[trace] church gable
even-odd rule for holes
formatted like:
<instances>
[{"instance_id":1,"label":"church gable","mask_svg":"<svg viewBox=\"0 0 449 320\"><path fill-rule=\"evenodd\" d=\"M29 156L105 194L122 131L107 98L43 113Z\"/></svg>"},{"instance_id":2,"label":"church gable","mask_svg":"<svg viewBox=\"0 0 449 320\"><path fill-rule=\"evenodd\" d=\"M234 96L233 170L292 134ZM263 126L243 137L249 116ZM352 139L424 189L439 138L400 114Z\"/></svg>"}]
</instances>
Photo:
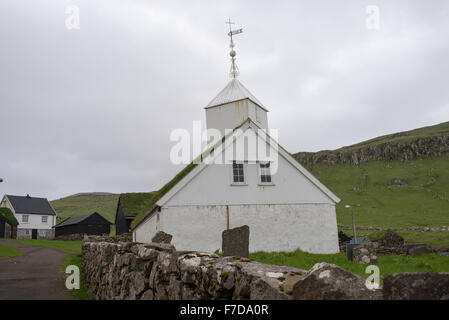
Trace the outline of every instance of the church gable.
<instances>
[{"instance_id":1,"label":"church gable","mask_svg":"<svg viewBox=\"0 0 449 320\"><path fill-rule=\"evenodd\" d=\"M166 194L158 204L161 206L198 205L269 204L302 203L325 203L334 204L340 200L303 168L280 147L273 140L269 143L272 153L278 152L278 171L270 176L268 181L263 181L266 161L248 161L244 163L237 161L238 167L233 163L229 161L225 164L207 164L201 163L191 177L187 177L180 182L176 189ZM256 135L257 125L249 119L241 129L242 130L235 141L230 136L223 145L226 151L238 144L244 139ZM234 176L234 172L242 172L242 182ZM222 158L223 150L214 155L214 159ZM258 143L266 143L264 139Z\"/></svg>"}]
</instances>

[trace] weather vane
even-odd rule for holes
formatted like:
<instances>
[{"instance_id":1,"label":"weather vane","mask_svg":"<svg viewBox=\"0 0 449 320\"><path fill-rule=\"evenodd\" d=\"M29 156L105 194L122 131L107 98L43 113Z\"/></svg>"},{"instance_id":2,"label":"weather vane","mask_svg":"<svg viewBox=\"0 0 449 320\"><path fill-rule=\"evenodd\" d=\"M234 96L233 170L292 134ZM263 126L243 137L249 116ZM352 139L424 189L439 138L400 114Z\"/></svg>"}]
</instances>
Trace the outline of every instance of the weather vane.
<instances>
[{"instance_id":1,"label":"weather vane","mask_svg":"<svg viewBox=\"0 0 449 320\"><path fill-rule=\"evenodd\" d=\"M241 29L232 30L232 24L236 24L229 19L224 23L229 24L229 31L228 35L230 38L230 44L231 52L230 50L231 61L231 65L230 76L234 78L234 79L239 75L239 71L235 62L235 59L236 53L234 49L235 45L234 46L233 35L234 35L242 33L244 31L240 28Z\"/></svg>"}]
</instances>

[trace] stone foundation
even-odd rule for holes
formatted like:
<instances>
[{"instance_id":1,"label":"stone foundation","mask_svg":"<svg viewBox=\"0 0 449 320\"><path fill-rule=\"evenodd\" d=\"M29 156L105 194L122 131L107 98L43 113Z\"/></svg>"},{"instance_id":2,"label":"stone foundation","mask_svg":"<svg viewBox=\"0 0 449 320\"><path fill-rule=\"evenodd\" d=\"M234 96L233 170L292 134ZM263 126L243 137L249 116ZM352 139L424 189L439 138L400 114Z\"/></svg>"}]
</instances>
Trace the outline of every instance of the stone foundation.
<instances>
[{"instance_id":1,"label":"stone foundation","mask_svg":"<svg viewBox=\"0 0 449 320\"><path fill-rule=\"evenodd\" d=\"M37 239L54 239L54 233L55 235L54 229L38 229L37 234ZM17 239L32 239L32 229L21 229L17 229ZM28 234L27 235L27 230L28 230Z\"/></svg>"}]
</instances>

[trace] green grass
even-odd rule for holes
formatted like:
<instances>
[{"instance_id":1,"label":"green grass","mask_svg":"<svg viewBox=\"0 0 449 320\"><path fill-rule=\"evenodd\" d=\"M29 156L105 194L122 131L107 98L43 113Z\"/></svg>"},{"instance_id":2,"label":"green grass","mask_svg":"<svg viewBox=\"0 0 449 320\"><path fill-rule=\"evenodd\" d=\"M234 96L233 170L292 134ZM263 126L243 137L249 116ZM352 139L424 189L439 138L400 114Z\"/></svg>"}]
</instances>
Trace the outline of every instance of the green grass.
<instances>
[{"instance_id":1,"label":"green grass","mask_svg":"<svg viewBox=\"0 0 449 320\"><path fill-rule=\"evenodd\" d=\"M394 161L374 161L363 163L358 166L343 164L330 165L322 164L306 166L309 171L340 198L341 202L336 206L338 222L347 225L351 225L351 210L345 208L346 203L352 205L357 225L382 227L383 228L393 227L424 226L434 227L449 226L449 201L442 200L435 196L435 192L441 196L449 198L449 156L445 155L434 159L428 158L406 162ZM406 182L408 186L391 186L393 179L400 179ZM424 183L429 185L420 188Z\"/></svg>"},{"instance_id":2,"label":"green grass","mask_svg":"<svg viewBox=\"0 0 449 320\"><path fill-rule=\"evenodd\" d=\"M48 248L52 248L67 251L76 253L81 254L81 249L82 241L65 241L61 240L31 239L6 239L6 240L20 243L24 244Z\"/></svg>"},{"instance_id":3,"label":"green grass","mask_svg":"<svg viewBox=\"0 0 449 320\"><path fill-rule=\"evenodd\" d=\"M0 245L0 259L3 258L8 258L21 255L22 253L16 248L1 244Z\"/></svg>"},{"instance_id":4,"label":"green grass","mask_svg":"<svg viewBox=\"0 0 449 320\"><path fill-rule=\"evenodd\" d=\"M276 252L272 253L262 252L258 252L250 254L250 258L256 261L269 264L290 266L302 269L309 270L315 263L324 262L335 264L351 272L366 278L369 276L365 272L367 265L363 265L352 261L347 261L345 253L329 254L314 254L303 252L298 250L293 252ZM391 273L410 272L449 272L449 257L440 256L437 254L428 254L414 258L410 258L403 255L378 255L378 265L380 270L381 278Z\"/></svg>"},{"instance_id":5,"label":"green grass","mask_svg":"<svg viewBox=\"0 0 449 320\"><path fill-rule=\"evenodd\" d=\"M75 289L71 290L72 299L75 300L90 300L89 296L82 280L82 259L81 254L69 254L65 256L64 261L64 266L61 272L65 274L65 270L67 266L71 265L75 265L79 267L80 271L80 289Z\"/></svg>"},{"instance_id":6,"label":"green grass","mask_svg":"<svg viewBox=\"0 0 449 320\"><path fill-rule=\"evenodd\" d=\"M110 222L114 223L119 194L97 194L93 193L91 194L80 194L52 201L51 204L57 213L58 217L58 223L70 217L81 216L88 215L92 213L97 212Z\"/></svg>"}]
</instances>

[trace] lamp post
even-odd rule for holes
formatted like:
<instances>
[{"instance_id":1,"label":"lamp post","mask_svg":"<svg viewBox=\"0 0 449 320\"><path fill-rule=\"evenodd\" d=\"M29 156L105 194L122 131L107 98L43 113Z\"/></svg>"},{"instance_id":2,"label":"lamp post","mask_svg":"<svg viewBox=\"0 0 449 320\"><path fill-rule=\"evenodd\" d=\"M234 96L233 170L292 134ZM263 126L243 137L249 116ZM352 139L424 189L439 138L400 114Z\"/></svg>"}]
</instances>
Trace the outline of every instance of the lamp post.
<instances>
[{"instance_id":1,"label":"lamp post","mask_svg":"<svg viewBox=\"0 0 449 320\"><path fill-rule=\"evenodd\" d=\"M356 231L355 220L354 211L350 205L346 205L345 208L351 209L352 217L353 234L354 236L354 244L357 244L357 238Z\"/></svg>"}]
</instances>

